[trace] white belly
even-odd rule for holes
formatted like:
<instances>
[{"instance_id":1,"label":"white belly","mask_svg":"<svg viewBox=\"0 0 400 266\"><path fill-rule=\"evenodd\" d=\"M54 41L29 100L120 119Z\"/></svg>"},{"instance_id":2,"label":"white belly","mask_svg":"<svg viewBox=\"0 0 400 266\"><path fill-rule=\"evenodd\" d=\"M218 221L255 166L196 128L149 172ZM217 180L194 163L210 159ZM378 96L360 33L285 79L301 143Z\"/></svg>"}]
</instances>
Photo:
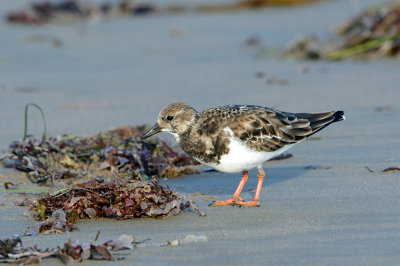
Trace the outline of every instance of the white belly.
<instances>
[{"instance_id":1,"label":"white belly","mask_svg":"<svg viewBox=\"0 0 400 266\"><path fill-rule=\"evenodd\" d=\"M255 167L260 165L264 162L272 158L277 156L292 147L295 144L288 145L279 150L272 152L258 152L251 149L244 143L239 140L239 139L232 137L231 142L229 146L229 153L223 156L222 157L219 164L213 163L206 163L199 160L200 162L217 170L223 172L233 173L240 172L244 170L249 170Z\"/></svg>"}]
</instances>

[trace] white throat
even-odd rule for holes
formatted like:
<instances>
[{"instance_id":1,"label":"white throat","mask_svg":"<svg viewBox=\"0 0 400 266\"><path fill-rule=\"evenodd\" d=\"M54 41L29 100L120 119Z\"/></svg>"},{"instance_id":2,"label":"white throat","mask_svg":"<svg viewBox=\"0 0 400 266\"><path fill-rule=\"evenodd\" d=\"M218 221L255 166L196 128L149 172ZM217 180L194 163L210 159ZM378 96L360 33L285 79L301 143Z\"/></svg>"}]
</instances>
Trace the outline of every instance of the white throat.
<instances>
[{"instance_id":1,"label":"white throat","mask_svg":"<svg viewBox=\"0 0 400 266\"><path fill-rule=\"evenodd\" d=\"M160 131L171 133L170 134L174 136L177 142L179 143L180 139L178 134L174 132L173 132L169 129L164 128Z\"/></svg>"}]
</instances>

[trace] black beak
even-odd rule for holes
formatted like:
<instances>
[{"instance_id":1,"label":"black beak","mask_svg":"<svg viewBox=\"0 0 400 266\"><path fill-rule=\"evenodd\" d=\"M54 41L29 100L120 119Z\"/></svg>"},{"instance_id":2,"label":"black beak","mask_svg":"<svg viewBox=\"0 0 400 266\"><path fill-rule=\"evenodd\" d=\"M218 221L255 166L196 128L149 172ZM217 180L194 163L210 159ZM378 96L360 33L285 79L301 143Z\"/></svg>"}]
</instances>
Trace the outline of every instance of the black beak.
<instances>
[{"instance_id":1,"label":"black beak","mask_svg":"<svg viewBox=\"0 0 400 266\"><path fill-rule=\"evenodd\" d=\"M157 122L154 126L141 137L141 140L143 140L156 134L160 132L161 132L161 128Z\"/></svg>"}]
</instances>

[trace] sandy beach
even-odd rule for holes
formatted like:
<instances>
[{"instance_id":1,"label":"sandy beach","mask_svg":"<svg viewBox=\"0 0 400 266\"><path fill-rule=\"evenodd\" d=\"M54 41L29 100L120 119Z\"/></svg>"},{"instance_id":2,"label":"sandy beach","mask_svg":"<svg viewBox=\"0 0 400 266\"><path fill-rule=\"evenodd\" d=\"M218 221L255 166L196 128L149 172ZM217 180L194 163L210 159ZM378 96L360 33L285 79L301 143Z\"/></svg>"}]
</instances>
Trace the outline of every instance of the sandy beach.
<instances>
[{"instance_id":1,"label":"sandy beach","mask_svg":"<svg viewBox=\"0 0 400 266\"><path fill-rule=\"evenodd\" d=\"M400 167L400 103L400 62L397 58L368 61L299 61L287 60L275 55L260 54L259 49L244 44L250 37L259 39L262 46L277 51L301 34L314 34L323 40L329 38L336 26L370 5L381 1L352 1L338 0L288 8L269 8L261 10L203 14L189 13L85 22L69 25L17 26L1 21L0 78L0 150L5 150L13 140L21 139L23 134L23 112L26 102L38 103L45 110L49 134L55 136L67 132L84 135L122 125L153 124L161 108L171 102L184 101L198 110L218 105L237 104L255 104L292 112L345 111L346 120L332 125L291 149L292 159L265 163L266 178L261 194L261 208L207 207L212 201L230 198L240 179L240 174L227 174L208 172L161 181L193 201L208 215L201 217L190 212L163 219L137 219L120 221L108 219L82 220L78 221L79 231L60 235L42 235L22 238L25 246L36 244L41 247L53 247L63 244L69 235L73 240L87 241L95 238L97 231L101 231L100 242L129 232L139 240L150 239L147 246L130 251L125 260L112 262L87 261L95 264L200 265L241 265L252 264L277 265L398 265L400 258L400 173L396 172L382 173L383 169L393 166ZM1 189L0 239L19 234L36 221L22 215L25 208L13 206L13 199L3 199L8 192ZM172 247L161 247L168 241L183 238L190 234L205 235L209 241ZM29 132L37 137L42 133L42 123L38 112L33 109L29 116ZM257 183L256 172L253 168L242 195L251 200ZM0 15L19 8L29 1L2 1ZM17 180L12 170L0 167L0 181ZM43 266L61 262L52 259L42 261ZM56 47L48 40L59 39L63 45ZM266 82L269 78L283 80L283 84ZM260 71L265 77L256 77Z\"/></svg>"}]
</instances>

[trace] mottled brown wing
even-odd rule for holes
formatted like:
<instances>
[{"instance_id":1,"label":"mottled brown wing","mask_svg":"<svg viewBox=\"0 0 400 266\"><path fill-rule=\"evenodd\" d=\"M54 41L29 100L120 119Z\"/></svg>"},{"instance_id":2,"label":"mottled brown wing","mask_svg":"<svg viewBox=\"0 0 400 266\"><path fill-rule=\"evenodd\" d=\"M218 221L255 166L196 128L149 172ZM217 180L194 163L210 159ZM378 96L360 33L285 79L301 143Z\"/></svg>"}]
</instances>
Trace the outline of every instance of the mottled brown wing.
<instances>
[{"instance_id":1,"label":"mottled brown wing","mask_svg":"<svg viewBox=\"0 0 400 266\"><path fill-rule=\"evenodd\" d=\"M253 108L248 109L232 121L229 126L237 137L244 141L253 149L259 151L273 152L282 148L287 145L296 143L317 132L331 123L337 121L342 120L343 112L329 112L312 114L300 113L296 114L265 108Z\"/></svg>"},{"instance_id":2,"label":"mottled brown wing","mask_svg":"<svg viewBox=\"0 0 400 266\"><path fill-rule=\"evenodd\" d=\"M253 108L257 106L237 105L230 105L228 106L218 107L212 108L205 110L201 113L197 122L199 129L199 135L212 136L221 133L223 128L225 128L239 117L246 114L250 107ZM257 108L262 108L261 106Z\"/></svg>"}]
</instances>

